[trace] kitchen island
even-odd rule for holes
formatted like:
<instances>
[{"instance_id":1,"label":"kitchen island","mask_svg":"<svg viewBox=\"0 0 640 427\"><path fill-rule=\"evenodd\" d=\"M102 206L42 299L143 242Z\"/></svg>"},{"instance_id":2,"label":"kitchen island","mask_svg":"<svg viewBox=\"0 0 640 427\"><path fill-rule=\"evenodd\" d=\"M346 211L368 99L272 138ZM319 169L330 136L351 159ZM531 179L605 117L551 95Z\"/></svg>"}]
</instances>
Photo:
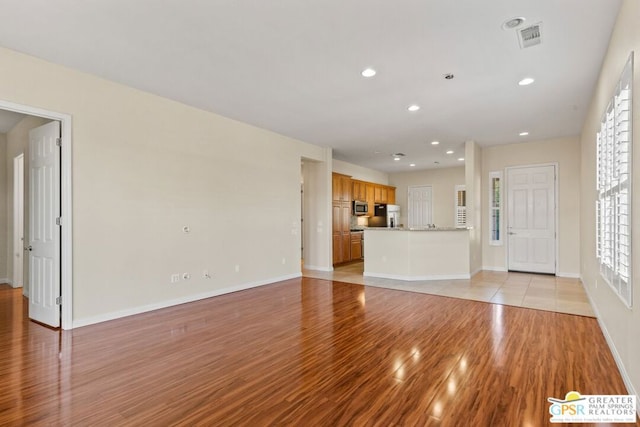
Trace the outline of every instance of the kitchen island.
<instances>
[{"instance_id":1,"label":"kitchen island","mask_svg":"<svg viewBox=\"0 0 640 427\"><path fill-rule=\"evenodd\" d=\"M365 254L364 276L412 281L419 280L462 279L470 279L469 240L469 231L464 228L445 228L408 229L404 228L366 228L364 233L364 250Z\"/></svg>"}]
</instances>

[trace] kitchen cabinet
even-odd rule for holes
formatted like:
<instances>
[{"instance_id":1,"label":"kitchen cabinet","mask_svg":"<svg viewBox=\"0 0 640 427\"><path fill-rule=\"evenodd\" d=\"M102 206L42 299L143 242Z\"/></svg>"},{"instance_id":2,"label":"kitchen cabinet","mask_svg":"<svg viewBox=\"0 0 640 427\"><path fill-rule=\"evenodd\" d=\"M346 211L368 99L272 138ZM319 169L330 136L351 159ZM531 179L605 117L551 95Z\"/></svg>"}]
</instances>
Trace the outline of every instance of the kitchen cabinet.
<instances>
[{"instance_id":1,"label":"kitchen cabinet","mask_svg":"<svg viewBox=\"0 0 640 427\"><path fill-rule=\"evenodd\" d=\"M396 188L394 187L388 187L387 198L387 203L390 204L396 204Z\"/></svg>"},{"instance_id":2,"label":"kitchen cabinet","mask_svg":"<svg viewBox=\"0 0 640 427\"><path fill-rule=\"evenodd\" d=\"M366 200L366 191L367 183L363 181L356 180L352 180L352 198L353 200L364 201Z\"/></svg>"},{"instance_id":3,"label":"kitchen cabinet","mask_svg":"<svg viewBox=\"0 0 640 427\"><path fill-rule=\"evenodd\" d=\"M375 194L374 196L375 190L375 184L366 184L366 199L368 206L368 216L371 216L370 217L375 215Z\"/></svg>"},{"instance_id":4,"label":"kitchen cabinet","mask_svg":"<svg viewBox=\"0 0 640 427\"><path fill-rule=\"evenodd\" d=\"M376 185L374 191L374 201L377 203L387 203L387 190L386 186L378 185Z\"/></svg>"},{"instance_id":5,"label":"kitchen cabinet","mask_svg":"<svg viewBox=\"0 0 640 427\"><path fill-rule=\"evenodd\" d=\"M351 205L352 181L349 176L334 173L332 176L332 188L333 192L332 199L332 225L333 235L332 242L333 264L337 264L351 260L350 226L352 209Z\"/></svg>"},{"instance_id":6,"label":"kitchen cabinet","mask_svg":"<svg viewBox=\"0 0 640 427\"><path fill-rule=\"evenodd\" d=\"M352 181L350 176L340 174L336 173L332 173L332 193L334 201L344 201L351 202L352 198L351 196L352 190Z\"/></svg>"},{"instance_id":7,"label":"kitchen cabinet","mask_svg":"<svg viewBox=\"0 0 640 427\"><path fill-rule=\"evenodd\" d=\"M395 187L383 185L374 185L374 203L395 204Z\"/></svg>"},{"instance_id":8,"label":"kitchen cabinet","mask_svg":"<svg viewBox=\"0 0 640 427\"><path fill-rule=\"evenodd\" d=\"M362 233L350 233L353 200L366 201L368 205L369 216L375 215L375 203L395 204L395 187L364 181L351 179L351 177L343 174L332 173L332 232L333 265L363 258Z\"/></svg>"},{"instance_id":9,"label":"kitchen cabinet","mask_svg":"<svg viewBox=\"0 0 640 427\"><path fill-rule=\"evenodd\" d=\"M350 244L351 248L351 260L359 260L363 258L363 253L362 248L363 242L362 240L363 236L363 232L351 232Z\"/></svg>"}]
</instances>

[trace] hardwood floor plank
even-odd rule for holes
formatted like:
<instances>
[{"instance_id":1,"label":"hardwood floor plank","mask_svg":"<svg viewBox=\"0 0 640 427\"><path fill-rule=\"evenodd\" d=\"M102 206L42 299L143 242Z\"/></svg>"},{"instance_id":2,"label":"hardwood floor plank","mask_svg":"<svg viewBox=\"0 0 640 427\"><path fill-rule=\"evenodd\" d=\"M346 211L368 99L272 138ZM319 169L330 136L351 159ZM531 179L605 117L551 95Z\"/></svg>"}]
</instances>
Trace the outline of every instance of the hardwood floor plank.
<instances>
[{"instance_id":1,"label":"hardwood floor plank","mask_svg":"<svg viewBox=\"0 0 640 427\"><path fill-rule=\"evenodd\" d=\"M0 354L7 355L0 369L0 425L184 425L248 426L279 425L364 426L425 425L532 426L547 425L549 418L547 397L561 397L573 389L585 394L627 394L597 321L593 318L317 279L301 278L68 331L52 331L26 319L27 302L17 290L0 286Z\"/></svg>"}]
</instances>

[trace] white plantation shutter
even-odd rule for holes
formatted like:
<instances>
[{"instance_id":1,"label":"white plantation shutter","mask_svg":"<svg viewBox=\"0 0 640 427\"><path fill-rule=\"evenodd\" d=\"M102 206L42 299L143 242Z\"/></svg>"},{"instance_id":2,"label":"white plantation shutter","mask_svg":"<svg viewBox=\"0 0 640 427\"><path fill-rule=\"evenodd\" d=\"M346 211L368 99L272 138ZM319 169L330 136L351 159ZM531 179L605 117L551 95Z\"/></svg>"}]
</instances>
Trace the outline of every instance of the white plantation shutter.
<instances>
[{"instance_id":1,"label":"white plantation shutter","mask_svg":"<svg viewBox=\"0 0 640 427\"><path fill-rule=\"evenodd\" d=\"M465 185L455 185L455 198L456 202L455 211L455 227L459 228L463 228L467 226L466 195L466 189Z\"/></svg>"},{"instance_id":2,"label":"white plantation shutter","mask_svg":"<svg viewBox=\"0 0 640 427\"><path fill-rule=\"evenodd\" d=\"M607 107L597 137L597 190L596 213L597 257L599 261L601 275L626 304L631 308L632 300L631 271L631 150L632 89L633 56L631 56L624 69L613 98Z\"/></svg>"}]
</instances>

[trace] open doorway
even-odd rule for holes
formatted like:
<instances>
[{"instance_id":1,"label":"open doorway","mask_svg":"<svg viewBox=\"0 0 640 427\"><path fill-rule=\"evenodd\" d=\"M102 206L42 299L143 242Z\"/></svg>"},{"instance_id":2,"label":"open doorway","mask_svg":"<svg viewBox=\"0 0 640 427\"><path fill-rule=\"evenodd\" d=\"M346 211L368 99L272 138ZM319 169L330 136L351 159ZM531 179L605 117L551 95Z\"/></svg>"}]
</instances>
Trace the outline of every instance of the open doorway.
<instances>
[{"instance_id":1,"label":"open doorway","mask_svg":"<svg viewBox=\"0 0 640 427\"><path fill-rule=\"evenodd\" d=\"M4 196L9 207L5 227L12 234L2 243L7 245L6 252L9 256L5 266L9 283L15 287L23 287L23 294L29 297L30 317L52 327L72 328L72 318L71 223L71 118L67 115L16 104L0 101L0 112L19 118L6 135L6 151L3 168L8 179ZM53 321L32 317L31 304L37 300L43 306L47 305L54 309ZM41 244L43 240L52 242L44 257ZM39 143L35 149L28 148ZM55 234L57 239L48 239ZM37 296L33 290L39 288ZM48 190L55 189L55 194ZM53 284L58 288L50 288Z\"/></svg>"},{"instance_id":2,"label":"open doorway","mask_svg":"<svg viewBox=\"0 0 640 427\"><path fill-rule=\"evenodd\" d=\"M13 260L13 269L11 281L13 287L23 287L23 295L28 296L28 287L24 285L24 252L25 248L24 241L24 199L25 195L24 188L24 153L22 152L13 158L13 164L13 249L11 253Z\"/></svg>"},{"instance_id":3,"label":"open doorway","mask_svg":"<svg viewBox=\"0 0 640 427\"><path fill-rule=\"evenodd\" d=\"M301 234L302 245L301 254L303 271L307 270L322 271L331 271L330 232L330 224L326 221L330 217L330 171L325 162L306 158L302 158L301 171L302 179L301 200Z\"/></svg>"}]
</instances>

